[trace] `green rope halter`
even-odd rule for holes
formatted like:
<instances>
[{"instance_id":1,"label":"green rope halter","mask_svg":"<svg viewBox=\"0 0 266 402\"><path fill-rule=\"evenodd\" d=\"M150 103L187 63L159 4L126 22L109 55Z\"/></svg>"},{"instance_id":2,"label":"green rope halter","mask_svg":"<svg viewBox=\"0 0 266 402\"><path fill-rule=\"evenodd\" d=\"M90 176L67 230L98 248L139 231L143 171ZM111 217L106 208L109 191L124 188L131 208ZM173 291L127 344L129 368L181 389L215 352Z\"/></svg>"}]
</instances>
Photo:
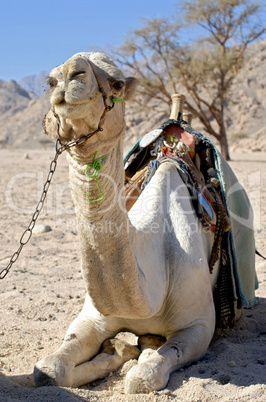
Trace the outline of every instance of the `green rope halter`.
<instances>
[{"instance_id":1,"label":"green rope halter","mask_svg":"<svg viewBox=\"0 0 266 402\"><path fill-rule=\"evenodd\" d=\"M123 98L119 98L113 97L111 100L113 103L118 102L122 103L124 100Z\"/></svg>"},{"instance_id":2,"label":"green rope halter","mask_svg":"<svg viewBox=\"0 0 266 402\"><path fill-rule=\"evenodd\" d=\"M95 182L99 192L100 192L101 196L100 198L94 200L90 200L86 190L85 193L89 202L91 203L101 201L104 197L103 193L100 188L98 182L97 178L98 174L102 167L101 164L101 160L107 156L109 154L106 154L98 158L96 158L98 151L96 151L94 157L93 161L91 163L87 163L88 167L85 172L86 177L95 179ZM89 169L93 169L93 173L92 174L88 174Z\"/></svg>"}]
</instances>

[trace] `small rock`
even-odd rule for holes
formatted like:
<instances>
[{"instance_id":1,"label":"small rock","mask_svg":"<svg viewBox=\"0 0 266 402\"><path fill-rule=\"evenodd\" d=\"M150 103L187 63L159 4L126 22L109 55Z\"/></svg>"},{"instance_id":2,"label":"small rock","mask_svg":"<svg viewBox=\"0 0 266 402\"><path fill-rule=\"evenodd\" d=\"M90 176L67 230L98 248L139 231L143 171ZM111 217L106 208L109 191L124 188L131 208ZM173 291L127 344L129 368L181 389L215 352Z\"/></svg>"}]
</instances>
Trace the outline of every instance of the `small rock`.
<instances>
[{"instance_id":1,"label":"small rock","mask_svg":"<svg viewBox=\"0 0 266 402\"><path fill-rule=\"evenodd\" d=\"M52 230L51 226L47 225L43 225L39 224L41 225L36 225L33 230L33 231L35 234L39 234L48 232L52 231Z\"/></svg>"},{"instance_id":2,"label":"small rock","mask_svg":"<svg viewBox=\"0 0 266 402\"><path fill-rule=\"evenodd\" d=\"M169 397L172 393L172 391L168 389L163 389L165 390L160 391L160 394L167 395L169 395Z\"/></svg>"},{"instance_id":3,"label":"small rock","mask_svg":"<svg viewBox=\"0 0 266 402\"><path fill-rule=\"evenodd\" d=\"M26 153L24 156L24 159L30 159L29 154Z\"/></svg>"},{"instance_id":4,"label":"small rock","mask_svg":"<svg viewBox=\"0 0 266 402\"><path fill-rule=\"evenodd\" d=\"M227 362L227 366L232 367L236 367L237 365L235 361L232 360Z\"/></svg>"},{"instance_id":5,"label":"small rock","mask_svg":"<svg viewBox=\"0 0 266 402\"><path fill-rule=\"evenodd\" d=\"M198 371L199 374L203 374L207 371L203 368L200 368Z\"/></svg>"},{"instance_id":6,"label":"small rock","mask_svg":"<svg viewBox=\"0 0 266 402\"><path fill-rule=\"evenodd\" d=\"M256 362L261 365L265 365L265 361L261 359L260 359Z\"/></svg>"},{"instance_id":7,"label":"small rock","mask_svg":"<svg viewBox=\"0 0 266 402\"><path fill-rule=\"evenodd\" d=\"M43 317L39 317L35 320L38 321L47 321L47 318Z\"/></svg>"},{"instance_id":8,"label":"small rock","mask_svg":"<svg viewBox=\"0 0 266 402\"><path fill-rule=\"evenodd\" d=\"M224 374L220 376L219 379L220 383L223 385L228 384L231 379L232 378L228 375Z\"/></svg>"}]
</instances>

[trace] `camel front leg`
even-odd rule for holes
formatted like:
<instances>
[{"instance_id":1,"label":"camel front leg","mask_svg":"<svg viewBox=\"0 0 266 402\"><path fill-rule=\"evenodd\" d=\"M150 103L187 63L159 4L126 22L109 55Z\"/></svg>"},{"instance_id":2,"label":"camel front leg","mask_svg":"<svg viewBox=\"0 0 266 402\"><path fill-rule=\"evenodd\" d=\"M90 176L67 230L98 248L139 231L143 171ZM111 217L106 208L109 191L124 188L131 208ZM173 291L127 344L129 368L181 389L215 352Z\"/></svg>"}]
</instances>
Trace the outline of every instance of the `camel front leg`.
<instances>
[{"instance_id":1,"label":"camel front leg","mask_svg":"<svg viewBox=\"0 0 266 402\"><path fill-rule=\"evenodd\" d=\"M131 368L126 377L125 392L129 394L148 393L154 390L160 390L166 386L171 373L184 365L197 360L205 354L213 335L213 330L201 323L199 323L178 332L168 337L166 342L157 350L153 351L154 347L151 339L151 345L146 344L146 347L140 356L138 365Z\"/></svg>"},{"instance_id":2,"label":"camel front leg","mask_svg":"<svg viewBox=\"0 0 266 402\"><path fill-rule=\"evenodd\" d=\"M92 359L99 351L103 342L108 338L115 336L119 330L113 319L100 316L96 318L91 318L82 313L73 321L68 330L64 340L60 348L55 352L39 361L34 368L34 381L37 386L50 385L54 385L70 387L81 385L75 370L79 365ZM85 379L83 384L90 382ZM87 380L90 380L89 375Z\"/></svg>"}]
</instances>

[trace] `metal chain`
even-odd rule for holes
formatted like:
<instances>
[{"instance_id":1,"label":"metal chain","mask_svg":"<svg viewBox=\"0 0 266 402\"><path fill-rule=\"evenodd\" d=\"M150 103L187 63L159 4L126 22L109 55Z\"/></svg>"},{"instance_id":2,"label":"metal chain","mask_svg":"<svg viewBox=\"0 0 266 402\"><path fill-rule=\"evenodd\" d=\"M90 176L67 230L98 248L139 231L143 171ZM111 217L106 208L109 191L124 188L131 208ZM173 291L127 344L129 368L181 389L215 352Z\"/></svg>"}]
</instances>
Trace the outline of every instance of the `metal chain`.
<instances>
[{"instance_id":1,"label":"metal chain","mask_svg":"<svg viewBox=\"0 0 266 402\"><path fill-rule=\"evenodd\" d=\"M98 132L103 131L100 125L106 113L111 110L113 106L106 106L102 116L101 117L99 127L93 132L76 140L74 140L66 144L62 145L59 138L59 129L60 127L57 119L57 132L58 138L56 141L56 152L54 157L51 163L48 175L43 187L43 190L39 201L33 214L30 222L27 228L23 233L21 237L19 242L20 244L16 252L12 256L7 266L0 273L0 280L5 278L9 271L17 260L23 248L29 241L32 235L36 222L43 207L47 194L49 188L54 174L57 166L57 161L59 156L66 150L74 146L82 145L91 137Z\"/></svg>"},{"instance_id":2,"label":"metal chain","mask_svg":"<svg viewBox=\"0 0 266 402\"><path fill-rule=\"evenodd\" d=\"M43 189L40 199L33 214L30 222L27 228L23 233L19 241L20 245L16 252L12 256L6 268L0 272L0 279L4 279L13 265L17 260L24 246L28 243L30 239L37 220L42 209L47 195L48 190L50 186L52 178L56 169L58 156L60 155L60 151L59 153L57 149L55 156L50 165L50 169L45 183Z\"/></svg>"}]
</instances>

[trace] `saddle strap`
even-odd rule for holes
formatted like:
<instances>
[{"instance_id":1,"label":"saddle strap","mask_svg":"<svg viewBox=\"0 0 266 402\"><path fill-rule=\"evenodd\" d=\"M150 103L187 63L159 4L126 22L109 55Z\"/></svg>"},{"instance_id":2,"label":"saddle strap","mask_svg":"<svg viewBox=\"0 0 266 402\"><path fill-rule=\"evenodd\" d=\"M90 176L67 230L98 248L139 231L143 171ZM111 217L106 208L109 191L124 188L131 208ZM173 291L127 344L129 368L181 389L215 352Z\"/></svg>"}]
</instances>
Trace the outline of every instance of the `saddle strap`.
<instances>
[{"instance_id":1,"label":"saddle strap","mask_svg":"<svg viewBox=\"0 0 266 402\"><path fill-rule=\"evenodd\" d=\"M126 208L127 212L129 212L131 208L132 208L139 196L142 190L141 190L143 182L144 182L147 170L147 165L146 167L136 173L130 180L127 184L126 189L125 187Z\"/></svg>"}]
</instances>

